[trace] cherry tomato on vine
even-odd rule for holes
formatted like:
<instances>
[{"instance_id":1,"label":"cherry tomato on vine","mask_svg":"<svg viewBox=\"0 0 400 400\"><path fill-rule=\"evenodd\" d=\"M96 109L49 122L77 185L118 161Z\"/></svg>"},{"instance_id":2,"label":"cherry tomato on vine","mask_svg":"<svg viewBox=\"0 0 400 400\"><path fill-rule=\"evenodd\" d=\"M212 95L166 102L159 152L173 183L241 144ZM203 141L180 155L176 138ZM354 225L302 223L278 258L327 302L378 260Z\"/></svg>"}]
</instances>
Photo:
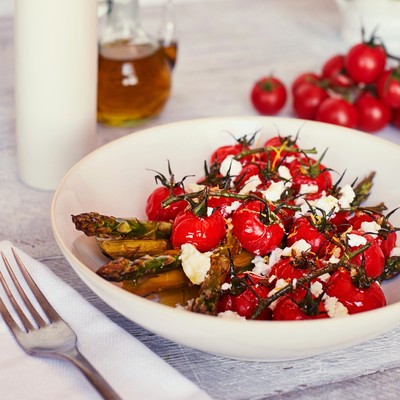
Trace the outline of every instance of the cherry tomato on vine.
<instances>
[{"instance_id":1,"label":"cherry tomato on vine","mask_svg":"<svg viewBox=\"0 0 400 400\"><path fill-rule=\"evenodd\" d=\"M332 253L335 247L335 246L330 240L332 239L328 232L321 232L314 226L310 222L307 217L302 216L295 221L288 233L287 240L287 245L292 246L296 242L303 239L311 246L311 252L317 255L317 257L321 258L328 254Z\"/></svg>"},{"instance_id":2,"label":"cherry tomato on vine","mask_svg":"<svg viewBox=\"0 0 400 400\"><path fill-rule=\"evenodd\" d=\"M164 186L160 186L153 191L149 196L146 203L146 215L149 220L158 221L172 221L180 211L184 210L188 204L185 200L181 200L173 203L166 207L162 207L162 202L169 197L170 193L170 189ZM184 192L181 186L176 186L172 191L174 195L180 195L184 193Z\"/></svg>"},{"instance_id":3,"label":"cherry tomato on vine","mask_svg":"<svg viewBox=\"0 0 400 400\"><path fill-rule=\"evenodd\" d=\"M304 82L298 86L296 91L293 95L293 106L294 110L298 117L305 119L314 120L318 109L323 100L327 98L328 96L327 92L321 86L316 83L308 82Z\"/></svg>"},{"instance_id":4,"label":"cherry tomato on vine","mask_svg":"<svg viewBox=\"0 0 400 400\"><path fill-rule=\"evenodd\" d=\"M356 109L357 107L359 117L358 122L358 128L366 132L373 133L378 131L384 128L389 122L391 118L391 109L381 100L377 98L370 92L363 92L360 96L355 103Z\"/></svg>"},{"instance_id":5,"label":"cherry tomato on vine","mask_svg":"<svg viewBox=\"0 0 400 400\"><path fill-rule=\"evenodd\" d=\"M332 57L326 61L322 68L322 77L328 80L330 85L344 87L350 87L353 83L353 81L348 74L345 68L345 56L340 54Z\"/></svg>"},{"instance_id":6,"label":"cherry tomato on vine","mask_svg":"<svg viewBox=\"0 0 400 400\"><path fill-rule=\"evenodd\" d=\"M375 278L382 274L384 269L385 261L385 257L383 253L378 240L373 236L369 234L363 234L362 237L366 239L367 243L371 245L361 253L360 253L351 259L351 263L359 266L363 265L365 269L367 276ZM349 251L352 252L362 247L362 245L349 247ZM360 235L357 231L355 233Z\"/></svg>"},{"instance_id":7,"label":"cherry tomato on vine","mask_svg":"<svg viewBox=\"0 0 400 400\"><path fill-rule=\"evenodd\" d=\"M266 298L270 290L262 283L262 279L260 276L250 273L241 273L236 276L243 281L243 284L247 286L242 292L238 294L224 293L219 300L217 311L219 312L223 312L228 310L236 312L247 319L251 318L259 302L259 298ZM259 320L267 320L271 319L272 312L270 308L265 308L258 317Z\"/></svg>"},{"instance_id":8,"label":"cherry tomato on vine","mask_svg":"<svg viewBox=\"0 0 400 400\"><path fill-rule=\"evenodd\" d=\"M391 122L395 127L400 128L400 108L398 109L394 109L392 112L392 117Z\"/></svg>"},{"instance_id":9,"label":"cherry tomato on vine","mask_svg":"<svg viewBox=\"0 0 400 400\"><path fill-rule=\"evenodd\" d=\"M225 221L220 212L216 211L208 216L202 217L195 215L191 209L180 212L175 219L172 228L171 241L174 248L179 248L183 244L189 243L196 247L197 250L201 252L207 252L217 247L226 234L226 226Z\"/></svg>"},{"instance_id":10,"label":"cherry tomato on vine","mask_svg":"<svg viewBox=\"0 0 400 400\"><path fill-rule=\"evenodd\" d=\"M387 57L383 46L375 44L371 42L366 43L362 42L351 47L345 58L345 67L349 75L355 82L368 84L376 81L379 76L383 71L385 67Z\"/></svg>"},{"instance_id":11,"label":"cherry tomato on vine","mask_svg":"<svg viewBox=\"0 0 400 400\"><path fill-rule=\"evenodd\" d=\"M377 86L378 95L387 106L397 109L400 108L400 68L397 69L390 69L383 72L378 81Z\"/></svg>"},{"instance_id":12,"label":"cherry tomato on vine","mask_svg":"<svg viewBox=\"0 0 400 400\"><path fill-rule=\"evenodd\" d=\"M269 206L258 200L251 200L241 205L232 216L232 232L236 237L244 249L255 255L263 255L270 252L279 246L284 236L284 229L279 217L275 215Z\"/></svg>"},{"instance_id":13,"label":"cherry tomato on vine","mask_svg":"<svg viewBox=\"0 0 400 400\"><path fill-rule=\"evenodd\" d=\"M372 281L369 288L361 289L357 287L353 284L350 272L343 268L340 268L339 270L333 273L327 284L327 288L326 292L329 296L337 298L347 309L349 314L353 314L378 308L385 306L386 302L385 296L379 284Z\"/></svg>"},{"instance_id":14,"label":"cherry tomato on vine","mask_svg":"<svg viewBox=\"0 0 400 400\"><path fill-rule=\"evenodd\" d=\"M264 77L257 81L254 85L251 91L250 98L252 103L254 107L260 114L267 115L273 115L278 113L282 109L286 102L287 96L287 91L285 85L278 79L274 77Z\"/></svg>"},{"instance_id":15,"label":"cherry tomato on vine","mask_svg":"<svg viewBox=\"0 0 400 400\"><path fill-rule=\"evenodd\" d=\"M311 84L319 82L320 78L316 73L312 72L304 72L296 77L291 86L291 90L293 95L296 93L297 89L301 84L306 83L311 83Z\"/></svg>"},{"instance_id":16,"label":"cherry tomato on vine","mask_svg":"<svg viewBox=\"0 0 400 400\"><path fill-rule=\"evenodd\" d=\"M328 316L322 301L318 302L312 299L306 299L306 290L302 289L301 290L297 289L295 292L285 297L278 298L273 314L273 320L303 320L327 318Z\"/></svg>"},{"instance_id":17,"label":"cherry tomato on vine","mask_svg":"<svg viewBox=\"0 0 400 400\"><path fill-rule=\"evenodd\" d=\"M354 105L345 100L341 98L337 98L329 97L323 101L317 111L316 118L317 121L329 123L351 128L355 128L357 126L358 118L358 114L357 110Z\"/></svg>"}]
</instances>

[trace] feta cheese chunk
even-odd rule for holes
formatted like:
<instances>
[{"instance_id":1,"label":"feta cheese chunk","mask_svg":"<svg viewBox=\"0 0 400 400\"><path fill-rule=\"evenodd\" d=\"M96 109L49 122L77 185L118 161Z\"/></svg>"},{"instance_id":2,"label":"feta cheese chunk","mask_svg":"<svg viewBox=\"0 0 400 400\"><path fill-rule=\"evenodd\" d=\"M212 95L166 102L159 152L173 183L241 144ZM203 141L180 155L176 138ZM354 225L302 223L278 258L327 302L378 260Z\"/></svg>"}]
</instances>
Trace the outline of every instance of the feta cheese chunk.
<instances>
[{"instance_id":1,"label":"feta cheese chunk","mask_svg":"<svg viewBox=\"0 0 400 400\"><path fill-rule=\"evenodd\" d=\"M184 272L193 284L200 285L204 280L206 275L210 268L211 264L210 255L211 257L212 252L201 253L191 244L183 244L181 247L181 254L179 258L182 262L182 267Z\"/></svg>"},{"instance_id":2,"label":"feta cheese chunk","mask_svg":"<svg viewBox=\"0 0 400 400\"><path fill-rule=\"evenodd\" d=\"M233 155L228 155L222 162L220 166L220 174L223 176L227 176L229 172L229 176L238 176L240 173L242 169L242 165L239 161L235 160Z\"/></svg>"},{"instance_id":3,"label":"feta cheese chunk","mask_svg":"<svg viewBox=\"0 0 400 400\"><path fill-rule=\"evenodd\" d=\"M302 252L306 252L310 250L311 249L311 245L306 241L304 239L300 239L300 240L295 242L292 246L284 248L281 256L292 256L293 252L294 252L296 256L300 256Z\"/></svg>"},{"instance_id":4,"label":"feta cheese chunk","mask_svg":"<svg viewBox=\"0 0 400 400\"><path fill-rule=\"evenodd\" d=\"M251 175L246 181L243 187L240 191L239 194L248 194L252 192L255 192L258 186L262 183L258 175Z\"/></svg>"},{"instance_id":5,"label":"feta cheese chunk","mask_svg":"<svg viewBox=\"0 0 400 400\"><path fill-rule=\"evenodd\" d=\"M367 239L364 237L360 235L356 234L347 234L348 241L348 245L351 247L363 246L363 245L367 244Z\"/></svg>"}]
</instances>

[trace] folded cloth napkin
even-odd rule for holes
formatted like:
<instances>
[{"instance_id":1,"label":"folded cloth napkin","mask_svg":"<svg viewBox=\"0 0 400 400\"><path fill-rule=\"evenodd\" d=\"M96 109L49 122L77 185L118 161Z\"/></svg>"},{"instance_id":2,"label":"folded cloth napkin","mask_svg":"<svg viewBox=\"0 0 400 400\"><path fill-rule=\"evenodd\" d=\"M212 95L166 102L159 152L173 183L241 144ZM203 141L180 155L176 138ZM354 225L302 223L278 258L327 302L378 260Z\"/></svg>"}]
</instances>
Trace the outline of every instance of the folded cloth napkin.
<instances>
[{"instance_id":1,"label":"folded cloth napkin","mask_svg":"<svg viewBox=\"0 0 400 400\"><path fill-rule=\"evenodd\" d=\"M160 400L210 400L209 396L150 350L144 345L106 317L69 286L62 281L43 264L35 260L20 250L16 249L26 267L44 294L59 313L75 331L78 337L78 347L82 353L94 366L120 395L123 399ZM5 400L28 399L100 399L100 397L80 372L68 362L46 358L29 356L20 348L4 322L0 316L0 399ZM0 248L14 265L11 249L12 244L7 241L0 241ZM4 271L4 265L0 260L0 271Z\"/></svg>"}]
</instances>

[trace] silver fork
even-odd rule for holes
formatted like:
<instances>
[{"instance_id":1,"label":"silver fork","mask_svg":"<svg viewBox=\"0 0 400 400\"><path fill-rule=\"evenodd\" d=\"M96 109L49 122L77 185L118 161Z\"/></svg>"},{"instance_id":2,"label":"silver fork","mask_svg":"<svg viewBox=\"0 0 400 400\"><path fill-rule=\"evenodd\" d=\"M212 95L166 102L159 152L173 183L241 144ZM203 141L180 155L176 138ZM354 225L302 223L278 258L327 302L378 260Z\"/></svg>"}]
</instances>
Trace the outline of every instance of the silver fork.
<instances>
[{"instance_id":1,"label":"silver fork","mask_svg":"<svg viewBox=\"0 0 400 400\"><path fill-rule=\"evenodd\" d=\"M104 399L121 399L118 395L97 371L77 349L77 337L75 333L53 308L35 283L16 252L13 248L12 250L15 260L31 291L41 308L48 322L38 312L29 299L18 280L10 264L2 251L1 254L8 273L20 296L30 313L34 324L29 319L18 303L6 282L2 273L0 271L0 281L9 300L10 304L20 319L22 325L21 328L11 315L2 299L0 297L0 313L19 344L28 354L35 356L40 356L65 359L69 361L79 369Z\"/></svg>"}]
</instances>

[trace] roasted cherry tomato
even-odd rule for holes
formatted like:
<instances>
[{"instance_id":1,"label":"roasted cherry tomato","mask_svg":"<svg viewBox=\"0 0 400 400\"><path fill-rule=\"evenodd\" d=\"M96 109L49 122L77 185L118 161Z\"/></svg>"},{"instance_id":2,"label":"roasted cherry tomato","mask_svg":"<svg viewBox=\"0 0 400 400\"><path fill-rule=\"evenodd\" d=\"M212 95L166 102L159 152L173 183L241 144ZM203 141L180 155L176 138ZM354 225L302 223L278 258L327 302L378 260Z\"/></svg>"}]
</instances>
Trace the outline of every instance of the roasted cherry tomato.
<instances>
[{"instance_id":1,"label":"roasted cherry tomato","mask_svg":"<svg viewBox=\"0 0 400 400\"><path fill-rule=\"evenodd\" d=\"M174 248L179 248L183 244L189 243L196 247L197 250L201 252L206 252L211 250L218 246L221 241L225 236L226 232L226 225L223 217L217 210L208 216L202 217L195 215L193 211L189 209L179 213L174 220L172 228L171 241Z\"/></svg>"},{"instance_id":2,"label":"roasted cherry tomato","mask_svg":"<svg viewBox=\"0 0 400 400\"><path fill-rule=\"evenodd\" d=\"M158 221L172 221L180 211L184 210L188 204L185 200L181 200L173 203L166 207L162 207L162 202L169 197L170 193L170 189L164 186L160 186L153 191L148 198L146 204L146 215L149 220ZM174 195L180 195L184 193L182 187L176 186L172 191Z\"/></svg>"},{"instance_id":3,"label":"roasted cherry tomato","mask_svg":"<svg viewBox=\"0 0 400 400\"><path fill-rule=\"evenodd\" d=\"M275 215L268 205L264 205L261 201L255 200L251 200L241 205L232 216L232 232L236 237L244 249L255 255L263 255L268 253L278 247L282 240L284 235L284 229L279 217Z\"/></svg>"},{"instance_id":4,"label":"roasted cherry tomato","mask_svg":"<svg viewBox=\"0 0 400 400\"><path fill-rule=\"evenodd\" d=\"M300 191L301 185L314 185L318 187L318 193L329 190L332 186L332 178L330 173L328 169L322 164L318 161L314 160L311 158L305 158L301 159L296 159L291 162L288 166L290 172L292 177L293 189L296 193Z\"/></svg>"},{"instance_id":5,"label":"roasted cherry tomato","mask_svg":"<svg viewBox=\"0 0 400 400\"><path fill-rule=\"evenodd\" d=\"M295 220L291 228L288 233L287 240L287 245L291 247L294 243L303 239L311 246L311 252L315 254L316 256L321 258L332 253L336 246L331 242L332 238L330 234L326 231L321 232L314 226L310 222L307 217L303 216Z\"/></svg>"},{"instance_id":6,"label":"roasted cherry tomato","mask_svg":"<svg viewBox=\"0 0 400 400\"><path fill-rule=\"evenodd\" d=\"M259 303L259 298L266 298L270 290L262 281L267 281L259 276L251 273L242 273L237 275L237 278L241 280L243 286L242 291L238 294L232 294L228 292L224 293L221 297L218 304L217 312L223 312L228 310L233 311L246 318L247 319L251 319L254 312ZM271 319L272 312L270 308L265 308L256 319L265 320Z\"/></svg>"},{"instance_id":7,"label":"roasted cherry tomato","mask_svg":"<svg viewBox=\"0 0 400 400\"><path fill-rule=\"evenodd\" d=\"M274 77L264 77L256 82L253 87L251 91L250 98L252 103L254 107L260 114L267 115L273 115L278 113L282 109L286 102L287 96L287 91L284 84L278 79Z\"/></svg>"},{"instance_id":8,"label":"roasted cherry tomato","mask_svg":"<svg viewBox=\"0 0 400 400\"><path fill-rule=\"evenodd\" d=\"M385 257L380 246L380 244L375 237L369 234L361 234L357 232L352 232L366 239L370 246L361 253L357 255L351 259L351 263L359 266L364 265L365 271L367 276L375 278L382 274L384 269L385 261ZM363 245L350 246L348 251L353 252L363 246Z\"/></svg>"},{"instance_id":9,"label":"roasted cherry tomato","mask_svg":"<svg viewBox=\"0 0 400 400\"><path fill-rule=\"evenodd\" d=\"M326 294L332 297L336 297L347 309L349 314L353 314L378 308L385 306L386 302L385 296L379 284L375 282L371 282L369 288L361 289L354 285L350 274L346 269L340 268L339 270L333 273L326 286L327 287Z\"/></svg>"},{"instance_id":10,"label":"roasted cherry tomato","mask_svg":"<svg viewBox=\"0 0 400 400\"><path fill-rule=\"evenodd\" d=\"M273 313L273 320L303 320L327 318L328 315L324 307L324 303L322 301L316 301L305 289L297 289L295 292L287 296L279 298L276 303Z\"/></svg>"}]
</instances>

